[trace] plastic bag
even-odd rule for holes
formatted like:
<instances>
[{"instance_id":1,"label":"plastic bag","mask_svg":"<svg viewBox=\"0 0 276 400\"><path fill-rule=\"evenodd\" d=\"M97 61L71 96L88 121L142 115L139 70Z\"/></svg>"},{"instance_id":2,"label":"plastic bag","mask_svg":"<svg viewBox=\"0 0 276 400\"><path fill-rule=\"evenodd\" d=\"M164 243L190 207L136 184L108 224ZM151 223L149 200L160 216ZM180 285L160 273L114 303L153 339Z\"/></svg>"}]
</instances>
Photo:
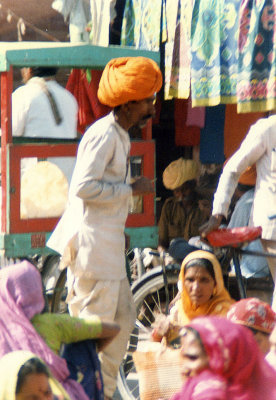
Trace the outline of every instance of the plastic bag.
<instances>
[{"instance_id":1,"label":"plastic bag","mask_svg":"<svg viewBox=\"0 0 276 400\"><path fill-rule=\"evenodd\" d=\"M238 247L238 245L244 243L242 242L247 242L255 240L261 237L262 229L259 225L259 227L239 227L228 229L230 228L224 228L213 231L208 234L207 235L208 242L215 247L227 246Z\"/></svg>"}]
</instances>

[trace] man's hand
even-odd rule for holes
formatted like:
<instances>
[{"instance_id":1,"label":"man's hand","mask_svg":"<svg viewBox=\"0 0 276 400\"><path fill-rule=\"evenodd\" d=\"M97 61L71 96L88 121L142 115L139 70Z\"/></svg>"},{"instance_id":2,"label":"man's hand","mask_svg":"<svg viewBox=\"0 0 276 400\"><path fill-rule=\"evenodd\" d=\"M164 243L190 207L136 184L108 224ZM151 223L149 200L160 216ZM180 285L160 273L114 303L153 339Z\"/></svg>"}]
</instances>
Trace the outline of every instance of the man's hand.
<instances>
[{"instance_id":1,"label":"man's hand","mask_svg":"<svg viewBox=\"0 0 276 400\"><path fill-rule=\"evenodd\" d=\"M133 197L134 196L147 194L154 193L154 188L152 182L149 178L145 177L139 177L131 184Z\"/></svg>"},{"instance_id":2,"label":"man's hand","mask_svg":"<svg viewBox=\"0 0 276 400\"><path fill-rule=\"evenodd\" d=\"M223 215L219 214L215 214L217 215L212 215L209 220L199 228L199 232L201 236L202 239L206 239L208 233L212 232L214 230L218 229L218 228L220 225L223 218Z\"/></svg>"}]
</instances>

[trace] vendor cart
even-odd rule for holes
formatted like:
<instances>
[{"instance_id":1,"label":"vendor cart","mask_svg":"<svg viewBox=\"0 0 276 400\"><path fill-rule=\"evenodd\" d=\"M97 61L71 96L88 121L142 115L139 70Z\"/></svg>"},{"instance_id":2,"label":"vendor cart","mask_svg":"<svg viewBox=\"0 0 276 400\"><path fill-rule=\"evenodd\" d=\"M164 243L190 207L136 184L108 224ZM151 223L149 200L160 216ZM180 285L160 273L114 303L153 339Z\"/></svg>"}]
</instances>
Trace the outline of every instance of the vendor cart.
<instances>
[{"instance_id":1,"label":"vendor cart","mask_svg":"<svg viewBox=\"0 0 276 400\"><path fill-rule=\"evenodd\" d=\"M16 68L39 66L46 66L64 68L76 68L96 70L102 70L109 60L116 57L129 56L143 56L152 58L159 64L159 53L155 52L138 50L128 47L116 46L102 47L85 44L34 42L2 42L0 48L1 98L1 174L2 196L0 244L1 267L7 265L10 260L31 258L38 260L43 275L46 280L56 268L60 256L45 245L60 217L34 218L22 218L20 211L21 180L20 167L22 158L35 157L39 160L49 160L53 157L75 159L79 140L66 140L35 138L16 138L12 137L11 110L11 96L13 89L13 76ZM134 208L128 217L126 230L130 237L130 246L142 247L151 246L156 246L157 232L155 221L154 195L145 195L140 199L138 210ZM136 176L141 174L153 179L155 175L155 147L151 135L151 128L150 124L142 131L142 139L133 141L131 148L131 159L132 173Z\"/></svg>"}]
</instances>

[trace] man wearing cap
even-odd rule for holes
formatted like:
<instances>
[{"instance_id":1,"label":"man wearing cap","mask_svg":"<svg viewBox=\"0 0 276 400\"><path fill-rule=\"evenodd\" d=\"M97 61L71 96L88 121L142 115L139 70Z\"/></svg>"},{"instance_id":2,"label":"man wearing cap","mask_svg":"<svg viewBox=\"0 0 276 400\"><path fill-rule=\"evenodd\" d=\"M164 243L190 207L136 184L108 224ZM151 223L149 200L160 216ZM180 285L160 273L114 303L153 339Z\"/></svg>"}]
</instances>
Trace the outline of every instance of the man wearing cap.
<instances>
[{"instance_id":1,"label":"man wearing cap","mask_svg":"<svg viewBox=\"0 0 276 400\"><path fill-rule=\"evenodd\" d=\"M105 67L99 84L98 95L100 102L113 108L112 112L105 117L95 122L85 133L80 143L75 167L69 193L69 205L47 245L62 253L64 265L68 265L68 302L70 315L84 317L97 313L103 320L117 322L121 328L119 335L113 341L100 355L104 385L105 399L111 399L115 390L118 370L126 350L129 335L133 328L136 314L128 280L126 276L124 228L128 212L131 195L140 195L153 192L153 186L149 179L142 177L130 185L130 175L129 160L130 142L128 131L132 126L144 127L149 119L155 115L154 103L156 94L162 86L162 76L158 65L150 59L142 57L124 57L111 60Z\"/></svg>"},{"instance_id":2,"label":"man wearing cap","mask_svg":"<svg viewBox=\"0 0 276 400\"><path fill-rule=\"evenodd\" d=\"M163 205L158 226L159 230L159 251L167 249L172 239L181 238L187 241L192 237L199 234L198 228L207 217L204 212L200 209L198 201L199 199L196 190L196 179L198 176L198 164L193 160L179 158L168 165L163 174L163 183L166 188L173 191L173 196L167 199Z\"/></svg>"}]
</instances>

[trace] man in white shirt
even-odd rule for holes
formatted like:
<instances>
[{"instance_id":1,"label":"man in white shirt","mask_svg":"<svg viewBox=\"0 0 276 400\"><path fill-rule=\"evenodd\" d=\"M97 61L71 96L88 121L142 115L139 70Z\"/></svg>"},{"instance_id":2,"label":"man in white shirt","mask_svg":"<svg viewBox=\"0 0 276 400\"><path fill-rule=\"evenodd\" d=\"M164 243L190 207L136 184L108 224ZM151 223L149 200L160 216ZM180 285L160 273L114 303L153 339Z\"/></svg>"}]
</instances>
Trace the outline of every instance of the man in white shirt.
<instances>
[{"instance_id":1,"label":"man in white shirt","mask_svg":"<svg viewBox=\"0 0 276 400\"><path fill-rule=\"evenodd\" d=\"M22 68L21 73L25 84L14 91L12 95L12 130L13 136L48 138L71 139L76 138L77 134L76 123L77 125L77 114L78 108L76 99L71 93L56 82L54 78L58 68L48 67L33 67L31 68Z\"/></svg>"},{"instance_id":2,"label":"man in white shirt","mask_svg":"<svg viewBox=\"0 0 276 400\"><path fill-rule=\"evenodd\" d=\"M217 229L221 223L223 216L226 217L231 199L237 185L240 176L247 168L255 163L257 176L253 204L249 222L249 226L262 226L262 236L261 240L264 251L276 254L276 149L276 115L272 115L258 120L250 129L240 147L229 160L225 166L219 181L218 187L214 197L212 215L208 222L200 228L202 237L206 238L207 234L213 230ZM267 257L267 261L274 281L276 280L276 257ZM276 295L274 290L272 308L276 312Z\"/></svg>"},{"instance_id":3,"label":"man in white shirt","mask_svg":"<svg viewBox=\"0 0 276 400\"><path fill-rule=\"evenodd\" d=\"M12 134L16 137L42 138L59 139L73 139L77 137L77 120L78 106L75 97L66 89L56 82L55 77L58 69L54 67L27 67L21 69L21 72L24 84L15 90L12 95ZM66 176L68 181L70 181L75 161L75 158L63 157L51 157L49 160L60 168ZM36 164L38 160L34 157L29 158L25 158L21 160L21 176L29 168Z\"/></svg>"},{"instance_id":4,"label":"man in white shirt","mask_svg":"<svg viewBox=\"0 0 276 400\"><path fill-rule=\"evenodd\" d=\"M154 61L143 57L123 57L109 61L104 69L99 86L98 95L99 100L113 109L111 113L94 123L85 133L79 146L76 164L71 183L69 194L69 205L47 244L64 256L62 262L67 266L69 310L72 316L86 317L92 314L97 314L104 320L117 322L122 329L114 340L100 355L104 385L105 400L111 399L116 388L117 373L127 347L127 343L135 321L136 313L128 280L126 276L124 228L129 209L131 195L141 195L153 192L153 187L149 178L141 177L131 184L129 163L130 141L128 130L133 126L144 127L149 119L155 115L155 94L162 87L162 77L160 69Z\"/></svg>"}]
</instances>

